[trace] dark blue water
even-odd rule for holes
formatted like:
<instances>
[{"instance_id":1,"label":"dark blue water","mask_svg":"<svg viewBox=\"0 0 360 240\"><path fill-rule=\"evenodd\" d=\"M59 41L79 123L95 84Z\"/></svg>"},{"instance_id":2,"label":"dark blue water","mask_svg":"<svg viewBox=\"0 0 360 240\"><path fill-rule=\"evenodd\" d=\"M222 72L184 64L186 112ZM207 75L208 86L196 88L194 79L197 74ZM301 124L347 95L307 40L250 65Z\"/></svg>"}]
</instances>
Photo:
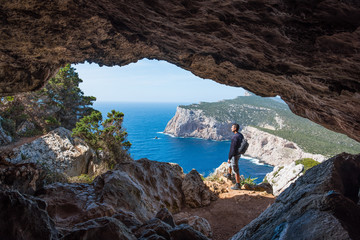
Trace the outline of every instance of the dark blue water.
<instances>
[{"instance_id":1,"label":"dark blue water","mask_svg":"<svg viewBox=\"0 0 360 240\"><path fill-rule=\"evenodd\" d=\"M108 112L114 109L124 113L124 121L123 125L128 133L128 139L132 144L130 151L132 158L136 160L142 158L163 162L169 162L178 163L183 169L185 173L195 169L200 173L206 176L213 172L215 168L219 167L221 163L227 161L227 158L230 145L230 141L223 141L221 142L191 138L176 138L162 133L168 122L174 115L179 104L173 103L120 103L96 102L93 107L102 112L104 119ZM257 164L255 159L242 159L240 161L240 173L246 177L257 178L256 182L261 182L268 171L272 171L273 167L267 165Z\"/></svg>"}]
</instances>

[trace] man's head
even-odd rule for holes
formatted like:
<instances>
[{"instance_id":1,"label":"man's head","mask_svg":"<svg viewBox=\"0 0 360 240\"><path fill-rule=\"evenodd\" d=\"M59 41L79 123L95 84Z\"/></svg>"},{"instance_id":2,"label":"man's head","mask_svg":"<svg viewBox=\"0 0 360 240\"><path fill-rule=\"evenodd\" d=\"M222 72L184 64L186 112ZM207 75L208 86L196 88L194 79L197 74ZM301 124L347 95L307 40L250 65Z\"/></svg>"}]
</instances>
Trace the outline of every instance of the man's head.
<instances>
[{"instance_id":1,"label":"man's head","mask_svg":"<svg viewBox=\"0 0 360 240\"><path fill-rule=\"evenodd\" d=\"M234 123L232 126L231 131L234 132L238 132L239 130L239 124Z\"/></svg>"}]
</instances>

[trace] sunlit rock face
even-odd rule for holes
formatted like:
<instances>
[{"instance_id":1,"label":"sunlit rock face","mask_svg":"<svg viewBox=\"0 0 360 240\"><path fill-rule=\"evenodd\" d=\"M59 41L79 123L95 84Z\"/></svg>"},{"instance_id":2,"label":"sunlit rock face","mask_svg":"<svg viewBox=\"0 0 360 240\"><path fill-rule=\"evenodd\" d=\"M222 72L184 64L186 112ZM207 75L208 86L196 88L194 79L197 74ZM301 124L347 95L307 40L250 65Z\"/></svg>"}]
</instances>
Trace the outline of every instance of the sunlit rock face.
<instances>
[{"instance_id":1,"label":"sunlit rock face","mask_svg":"<svg viewBox=\"0 0 360 240\"><path fill-rule=\"evenodd\" d=\"M65 63L95 62L101 65L124 65L145 58L165 60L204 78L209 78L223 84L242 87L262 96L271 96L280 95L295 113L308 118L332 130L344 133L359 141L360 137L360 94L360 3L356 1L343 1L331 0L317 1L263 0L237 1L172 1L156 0L148 1L92 0L45 1L36 0L29 2L9 1L0 5L0 96L38 89Z\"/></svg>"}]
</instances>

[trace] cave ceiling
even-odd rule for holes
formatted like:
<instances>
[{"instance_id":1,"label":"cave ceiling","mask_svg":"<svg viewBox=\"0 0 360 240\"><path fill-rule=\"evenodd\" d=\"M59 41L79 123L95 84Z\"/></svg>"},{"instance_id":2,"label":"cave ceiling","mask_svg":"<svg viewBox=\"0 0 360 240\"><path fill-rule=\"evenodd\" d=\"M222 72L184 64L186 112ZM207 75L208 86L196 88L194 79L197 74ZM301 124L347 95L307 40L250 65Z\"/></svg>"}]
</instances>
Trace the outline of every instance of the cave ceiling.
<instances>
[{"instance_id":1,"label":"cave ceiling","mask_svg":"<svg viewBox=\"0 0 360 240\"><path fill-rule=\"evenodd\" d=\"M165 0L56 0L52 1L32 0L30 1L3 1L0 5L0 97L38 89L66 63L81 63L86 61L108 66L122 66L144 58L165 60L191 72L200 77L211 79L219 83L244 88L261 96L279 96L287 102L293 112L335 131L343 133L360 142L360 1L311 0L264 0L250 1L210 0L206 1L196 0L171 1Z\"/></svg>"}]
</instances>

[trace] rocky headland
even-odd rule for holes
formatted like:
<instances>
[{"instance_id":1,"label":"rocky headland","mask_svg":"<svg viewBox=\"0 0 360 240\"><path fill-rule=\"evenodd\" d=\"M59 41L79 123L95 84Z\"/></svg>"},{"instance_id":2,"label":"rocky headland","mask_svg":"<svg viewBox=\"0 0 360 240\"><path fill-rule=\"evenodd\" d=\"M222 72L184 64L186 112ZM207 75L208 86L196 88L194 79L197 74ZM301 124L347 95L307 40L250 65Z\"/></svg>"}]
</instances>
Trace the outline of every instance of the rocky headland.
<instances>
[{"instance_id":1,"label":"rocky headland","mask_svg":"<svg viewBox=\"0 0 360 240\"><path fill-rule=\"evenodd\" d=\"M319 154L312 154L304 151L295 143L282 138L249 126L245 126L241 131L249 143L249 147L245 155L258 159L269 165L278 166L282 166L302 158L312 158L320 162L324 161L326 157ZM230 129L232 122L219 122L214 118L206 115L203 110L199 109L195 110L178 107L174 117L169 121L164 131L164 133L170 134L177 137L192 137L213 140L230 140L233 134Z\"/></svg>"}]
</instances>

